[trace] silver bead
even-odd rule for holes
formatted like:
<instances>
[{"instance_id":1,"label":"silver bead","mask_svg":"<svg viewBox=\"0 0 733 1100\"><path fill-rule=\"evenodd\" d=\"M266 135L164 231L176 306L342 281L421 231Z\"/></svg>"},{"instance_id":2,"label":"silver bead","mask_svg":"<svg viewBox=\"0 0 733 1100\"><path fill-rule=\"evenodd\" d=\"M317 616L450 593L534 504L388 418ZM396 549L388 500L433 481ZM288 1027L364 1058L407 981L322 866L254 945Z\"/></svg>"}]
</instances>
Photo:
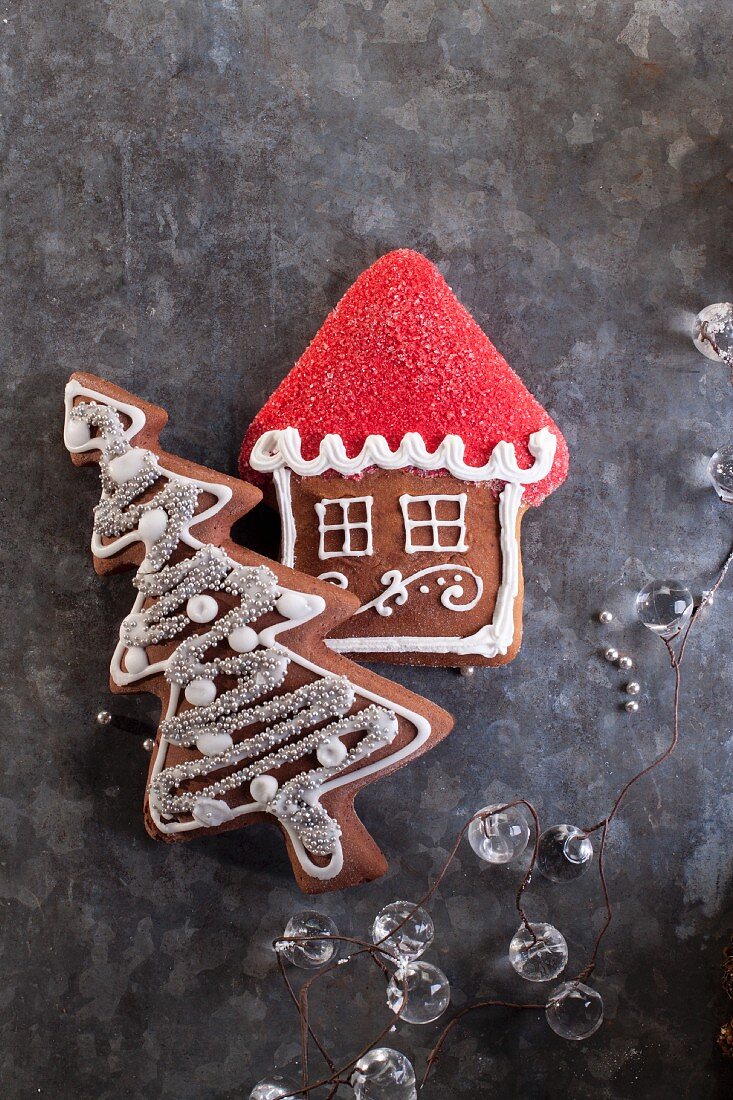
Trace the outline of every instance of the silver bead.
<instances>
[{"instance_id":1,"label":"silver bead","mask_svg":"<svg viewBox=\"0 0 733 1100\"><path fill-rule=\"evenodd\" d=\"M626 686L626 692L630 695L638 695L641 689L640 684L636 681L630 681Z\"/></svg>"},{"instance_id":2,"label":"silver bead","mask_svg":"<svg viewBox=\"0 0 733 1100\"><path fill-rule=\"evenodd\" d=\"M461 676L466 677L472 677L475 673L475 666L462 666L459 671Z\"/></svg>"},{"instance_id":3,"label":"silver bead","mask_svg":"<svg viewBox=\"0 0 733 1100\"><path fill-rule=\"evenodd\" d=\"M601 610L598 616L599 621L603 624L609 624L613 619L613 615L610 611L606 610Z\"/></svg>"},{"instance_id":4,"label":"silver bead","mask_svg":"<svg viewBox=\"0 0 733 1100\"><path fill-rule=\"evenodd\" d=\"M155 742L153 738L148 738L143 741L142 747L148 753L152 752L155 746Z\"/></svg>"},{"instance_id":5,"label":"silver bead","mask_svg":"<svg viewBox=\"0 0 733 1100\"><path fill-rule=\"evenodd\" d=\"M639 708L638 702L630 699L624 703L624 708L627 713L634 713L638 712Z\"/></svg>"},{"instance_id":6,"label":"silver bead","mask_svg":"<svg viewBox=\"0 0 733 1100\"><path fill-rule=\"evenodd\" d=\"M619 655L617 650L612 647L608 647L604 652L604 658L609 662L614 662L618 659Z\"/></svg>"},{"instance_id":7,"label":"silver bead","mask_svg":"<svg viewBox=\"0 0 733 1100\"><path fill-rule=\"evenodd\" d=\"M97 713L96 720L98 725L105 726L111 724L112 720L112 715L108 710L103 710Z\"/></svg>"},{"instance_id":8,"label":"silver bead","mask_svg":"<svg viewBox=\"0 0 733 1100\"><path fill-rule=\"evenodd\" d=\"M619 657L618 664L620 669L626 671L630 670L633 666L633 661L631 657L623 655Z\"/></svg>"}]
</instances>

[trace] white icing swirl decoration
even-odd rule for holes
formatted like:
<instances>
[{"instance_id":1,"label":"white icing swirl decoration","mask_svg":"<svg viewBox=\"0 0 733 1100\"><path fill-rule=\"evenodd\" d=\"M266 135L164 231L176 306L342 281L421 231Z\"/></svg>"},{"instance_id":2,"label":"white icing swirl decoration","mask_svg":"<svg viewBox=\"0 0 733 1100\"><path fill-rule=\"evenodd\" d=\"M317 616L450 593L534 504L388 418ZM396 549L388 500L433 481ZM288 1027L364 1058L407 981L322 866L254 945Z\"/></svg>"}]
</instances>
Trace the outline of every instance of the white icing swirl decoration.
<instances>
[{"instance_id":1,"label":"white icing swirl decoration","mask_svg":"<svg viewBox=\"0 0 733 1100\"><path fill-rule=\"evenodd\" d=\"M483 579L469 567L461 564L442 565L425 568L405 578L399 569L386 571L380 579L386 590L374 599L362 605L354 614L360 614L372 608L381 616L390 617L394 610L387 602L393 600L396 605L403 606L409 598L408 586L433 574L443 574L438 579L438 585L444 584L444 575L448 572L454 572L454 583L441 588L440 603L450 611L463 612L472 610L480 600L483 593ZM464 597L464 588L461 582L464 577L475 585L475 595L465 602L459 603ZM423 591L427 586L421 585L419 590Z\"/></svg>"},{"instance_id":2,"label":"white icing swirl decoration","mask_svg":"<svg viewBox=\"0 0 733 1100\"><path fill-rule=\"evenodd\" d=\"M349 583L347 576L343 572L337 571L327 571L318 575L318 580L328 581L334 584L334 586L344 589L348 589Z\"/></svg>"}]
</instances>

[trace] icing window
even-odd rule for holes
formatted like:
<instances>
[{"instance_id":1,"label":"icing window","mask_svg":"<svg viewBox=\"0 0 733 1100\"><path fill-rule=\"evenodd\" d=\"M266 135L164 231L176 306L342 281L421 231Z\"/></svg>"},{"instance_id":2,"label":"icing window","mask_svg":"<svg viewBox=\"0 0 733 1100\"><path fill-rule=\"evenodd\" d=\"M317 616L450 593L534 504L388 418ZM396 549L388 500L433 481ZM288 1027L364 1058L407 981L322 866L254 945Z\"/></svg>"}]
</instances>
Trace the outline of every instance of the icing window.
<instances>
[{"instance_id":1,"label":"icing window","mask_svg":"<svg viewBox=\"0 0 733 1100\"><path fill-rule=\"evenodd\" d=\"M401 495L400 500L404 522L406 539L405 549L408 554L426 551L456 551L461 552L467 550L465 521L466 493L457 495L433 495L419 496Z\"/></svg>"},{"instance_id":2,"label":"icing window","mask_svg":"<svg viewBox=\"0 0 733 1100\"><path fill-rule=\"evenodd\" d=\"M372 497L325 499L314 505L319 521L319 559L324 559L340 556L360 556L371 555L373 551L371 519Z\"/></svg>"}]
</instances>

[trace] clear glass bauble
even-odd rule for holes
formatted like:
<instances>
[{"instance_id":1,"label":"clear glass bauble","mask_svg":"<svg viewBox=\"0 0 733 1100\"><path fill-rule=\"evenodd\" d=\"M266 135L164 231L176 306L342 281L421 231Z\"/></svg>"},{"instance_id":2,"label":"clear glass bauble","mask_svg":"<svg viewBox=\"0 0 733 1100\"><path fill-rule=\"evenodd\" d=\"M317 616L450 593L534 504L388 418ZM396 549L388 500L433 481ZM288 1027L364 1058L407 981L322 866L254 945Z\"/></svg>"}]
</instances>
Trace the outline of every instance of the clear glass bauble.
<instances>
[{"instance_id":1,"label":"clear glass bauble","mask_svg":"<svg viewBox=\"0 0 733 1100\"><path fill-rule=\"evenodd\" d=\"M387 1004L394 1013L399 1015L400 1020L413 1024L428 1024L438 1019L446 1010L450 1002L450 985L445 973L436 966L419 959L399 969L391 978L387 987Z\"/></svg>"},{"instance_id":2,"label":"clear glass bauble","mask_svg":"<svg viewBox=\"0 0 733 1100\"><path fill-rule=\"evenodd\" d=\"M712 360L733 363L733 303L715 303L704 308L696 317L693 328L693 341L696 347L703 355Z\"/></svg>"},{"instance_id":3,"label":"clear glass bauble","mask_svg":"<svg viewBox=\"0 0 733 1100\"><path fill-rule=\"evenodd\" d=\"M552 980L562 972L568 961L568 948L564 937L553 925L541 922L532 922L531 933L523 923L510 942L509 955L511 964L520 976L530 981L541 982Z\"/></svg>"},{"instance_id":4,"label":"clear glass bauble","mask_svg":"<svg viewBox=\"0 0 733 1100\"><path fill-rule=\"evenodd\" d=\"M537 868L544 877L556 883L571 881L583 875L591 865L593 858L593 849L591 839L580 829L567 823L551 827L542 833L539 840L537 858Z\"/></svg>"},{"instance_id":5,"label":"clear glass bauble","mask_svg":"<svg viewBox=\"0 0 733 1100\"><path fill-rule=\"evenodd\" d=\"M339 944L330 938L338 935L337 926L329 917L316 911L305 910L292 915L284 931L284 937L320 937L306 942L283 944L280 949L283 956L295 966L306 969L313 969L326 965L334 959L338 952Z\"/></svg>"},{"instance_id":6,"label":"clear glass bauble","mask_svg":"<svg viewBox=\"0 0 733 1100\"><path fill-rule=\"evenodd\" d=\"M678 580L653 580L641 589L636 598L636 611L640 622L653 632L667 640L676 636L689 620L693 610L693 599L690 590Z\"/></svg>"},{"instance_id":7,"label":"clear glass bauble","mask_svg":"<svg viewBox=\"0 0 733 1100\"><path fill-rule=\"evenodd\" d=\"M412 1064L404 1054L391 1048L383 1047L372 1049L355 1064L351 1079L355 1100L416 1100L417 1096L415 1073Z\"/></svg>"},{"instance_id":8,"label":"clear glass bauble","mask_svg":"<svg viewBox=\"0 0 733 1100\"><path fill-rule=\"evenodd\" d=\"M710 459L707 466L707 473L712 484L720 498L727 503L733 503L733 446L727 446L717 450Z\"/></svg>"},{"instance_id":9,"label":"clear glass bauble","mask_svg":"<svg viewBox=\"0 0 733 1100\"><path fill-rule=\"evenodd\" d=\"M432 943L434 936L434 927L432 919L426 910L409 901L399 900L385 906L376 916L372 929L372 941L394 958L396 963L402 964L412 961L422 955Z\"/></svg>"},{"instance_id":10,"label":"clear glass bauble","mask_svg":"<svg viewBox=\"0 0 733 1100\"><path fill-rule=\"evenodd\" d=\"M255 1085L250 1094L249 1100L282 1100L283 1097L287 1097L291 1100L300 1100L300 1095L297 1091L298 1085L292 1081L278 1075L272 1075L262 1080Z\"/></svg>"},{"instance_id":11,"label":"clear glass bauble","mask_svg":"<svg viewBox=\"0 0 733 1100\"><path fill-rule=\"evenodd\" d=\"M561 983L552 993L546 1007L546 1016L548 1024L554 1032L563 1038L578 1041L588 1038L601 1026L604 1016L603 1000L600 994L591 987L578 981Z\"/></svg>"},{"instance_id":12,"label":"clear glass bauble","mask_svg":"<svg viewBox=\"0 0 733 1100\"><path fill-rule=\"evenodd\" d=\"M503 809L501 803L484 807L479 813L492 815L472 820L468 830L468 839L472 849L482 860L492 864L507 864L526 849L530 836L530 830L526 816L520 806Z\"/></svg>"}]
</instances>

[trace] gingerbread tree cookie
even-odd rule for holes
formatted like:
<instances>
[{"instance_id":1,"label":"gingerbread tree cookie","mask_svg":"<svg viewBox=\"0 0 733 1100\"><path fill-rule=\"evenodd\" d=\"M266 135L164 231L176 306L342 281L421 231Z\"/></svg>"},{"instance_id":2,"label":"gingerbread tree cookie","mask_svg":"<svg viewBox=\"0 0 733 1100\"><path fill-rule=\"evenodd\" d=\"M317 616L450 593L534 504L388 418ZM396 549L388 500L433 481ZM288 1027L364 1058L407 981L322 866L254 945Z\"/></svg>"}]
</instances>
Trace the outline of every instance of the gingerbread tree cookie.
<instances>
[{"instance_id":1,"label":"gingerbread tree cookie","mask_svg":"<svg viewBox=\"0 0 733 1100\"><path fill-rule=\"evenodd\" d=\"M454 295L436 268L420 254L404 249L385 255L357 279L252 423L243 443L240 465L242 476L266 486L273 479L282 523L282 561L356 593L362 604L356 616L333 632L328 644L338 651L404 663L462 665L505 663L517 653L521 639L523 589L519 526L527 507L540 504L566 478L568 449L559 430Z\"/></svg>"},{"instance_id":2,"label":"gingerbread tree cookie","mask_svg":"<svg viewBox=\"0 0 733 1100\"><path fill-rule=\"evenodd\" d=\"M162 451L159 438L167 413L92 375L74 374L67 386L64 438L75 465L99 463L103 494L95 509L92 545L95 569L101 574L134 567L137 595L131 613L124 619L111 665L112 691L151 691L162 699L163 716L152 755L145 800L145 822L151 835L169 842L272 819L282 830L298 884L309 893L335 889L375 878L387 868L381 852L356 816L352 802L359 788L420 755L448 733L453 722L443 710L334 654L322 642L323 635L345 621L357 607L354 597L254 555L231 541L230 526L260 500L260 492L247 484Z\"/></svg>"}]
</instances>

